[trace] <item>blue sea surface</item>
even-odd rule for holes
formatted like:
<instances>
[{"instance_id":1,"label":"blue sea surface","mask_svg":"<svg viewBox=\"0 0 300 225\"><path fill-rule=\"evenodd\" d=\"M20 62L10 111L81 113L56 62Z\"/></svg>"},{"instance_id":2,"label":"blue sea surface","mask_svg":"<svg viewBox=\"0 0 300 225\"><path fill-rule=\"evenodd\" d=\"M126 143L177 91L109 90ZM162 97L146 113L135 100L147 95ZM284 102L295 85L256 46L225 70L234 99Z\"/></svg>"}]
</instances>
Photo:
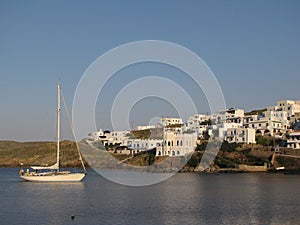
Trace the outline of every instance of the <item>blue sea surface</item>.
<instances>
[{"instance_id":1,"label":"blue sea surface","mask_svg":"<svg viewBox=\"0 0 300 225\"><path fill-rule=\"evenodd\" d=\"M70 225L77 224L86 224L91 225L96 224L161 224L299 224L300 218L300 175L254 173L240 174L210 174L180 173L161 183L142 187L130 187L114 183L103 178L92 170L88 170L88 175L82 182L66 183L34 183L22 181L18 176L18 169L1 168L0 173L0 224L40 224L47 224L51 225L58 224Z\"/></svg>"}]
</instances>

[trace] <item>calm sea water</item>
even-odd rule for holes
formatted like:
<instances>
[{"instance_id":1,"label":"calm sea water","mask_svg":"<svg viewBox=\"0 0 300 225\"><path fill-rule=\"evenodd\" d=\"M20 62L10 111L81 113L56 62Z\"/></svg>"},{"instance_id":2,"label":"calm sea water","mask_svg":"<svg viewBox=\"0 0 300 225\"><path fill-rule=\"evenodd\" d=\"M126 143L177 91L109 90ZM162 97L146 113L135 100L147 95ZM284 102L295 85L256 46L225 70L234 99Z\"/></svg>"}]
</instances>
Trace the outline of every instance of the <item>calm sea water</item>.
<instances>
[{"instance_id":1,"label":"calm sea water","mask_svg":"<svg viewBox=\"0 0 300 225\"><path fill-rule=\"evenodd\" d=\"M98 224L300 224L300 175L270 174L220 174L216 175L196 174L178 174L162 183L145 187L130 187L116 184L106 180L91 170L83 182L79 183L33 183L21 181L17 175L18 169L0 169L0 224L47 224L51 225L58 224L85 224L89 225ZM71 220L71 215L75 215L75 219Z\"/></svg>"}]
</instances>

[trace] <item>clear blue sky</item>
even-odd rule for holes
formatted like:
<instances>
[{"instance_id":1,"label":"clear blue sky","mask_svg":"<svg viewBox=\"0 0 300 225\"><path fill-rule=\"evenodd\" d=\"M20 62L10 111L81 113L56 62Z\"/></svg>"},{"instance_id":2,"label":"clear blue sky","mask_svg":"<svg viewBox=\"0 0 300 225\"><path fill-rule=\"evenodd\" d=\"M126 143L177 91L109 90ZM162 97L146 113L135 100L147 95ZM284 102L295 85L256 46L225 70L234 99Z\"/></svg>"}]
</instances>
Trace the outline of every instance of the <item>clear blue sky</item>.
<instances>
[{"instance_id":1,"label":"clear blue sky","mask_svg":"<svg viewBox=\"0 0 300 225\"><path fill-rule=\"evenodd\" d=\"M0 3L0 95L1 112L0 117L0 139L21 140L54 140L55 132L56 82L60 79L63 87L63 91L70 110L76 86L87 67L98 57L107 51L117 46L128 42L153 39L173 42L189 48L203 59L215 74L222 88L227 106L239 107L249 110L275 104L278 99L300 99L300 1L271 0L261 1L150 1L25 1L3 0ZM172 114L172 109L158 100L150 99L150 105L160 105L162 113L154 107L147 107L147 101L139 103L132 111L133 123L147 123L149 118L161 115ZM105 110L110 103L109 97L106 103L97 103L97 127L109 128L107 112ZM183 80L183 86L188 87L190 94L193 95L193 85L187 80ZM145 73L158 72L144 64ZM122 81L116 75L114 82L122 88ZM205 112L208 110L200 104L198 112ZM128 68L127 74L132 71Z\"/></svg>"}]
</instances>

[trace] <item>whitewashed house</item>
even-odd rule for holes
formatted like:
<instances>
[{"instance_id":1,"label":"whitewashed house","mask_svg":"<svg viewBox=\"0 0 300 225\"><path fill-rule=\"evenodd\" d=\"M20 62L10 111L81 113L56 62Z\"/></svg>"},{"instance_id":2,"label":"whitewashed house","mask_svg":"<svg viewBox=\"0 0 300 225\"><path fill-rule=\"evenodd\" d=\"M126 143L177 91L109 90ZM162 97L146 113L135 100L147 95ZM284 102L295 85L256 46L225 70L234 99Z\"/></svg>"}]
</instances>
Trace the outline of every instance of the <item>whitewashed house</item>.
<instances>
[{"instance_id":1,"label":"whitewashed house","mask_svg":"<svg viewBox=\"0 0 300 225\"><path fill-rule=\"evenodd\" d=\"M230 143L245 143L249 144L252 143L256 143L255 138L255 130L256 129L239 127L240 128L228 128L226 132L225 137L224 139Z\"/></svg>"},{"instance_id":2,"label":"whitewashed house","mask_svg":"<svg viewBox=\"0 0 300 225\"><path fill-rule=\"evenodd\" d=\"M287 135L287 147L290 148L296 149L300 149L300 130L297 130Z\"/></svg>"},{"instance_id":3,"label":"whitewashed house","mask_svg":"<svg viewBox=\"0 0 300 225\"><path fill-rule=\"evenodd\" d=\"M230 109L218 112L218 113L213 115L213 119L217 122L215 123L238 123L242 125L243 123L244 111L245 110L241 109L230 108Z\"/></svg>"},{"instance_id":4,"label":"whitewashed house","mask_svg":"<svg viewBox=\"0 0 300 225\"><path fill-rule=\"evenodd\" d=\"M132 153L136 153L149 150L161 145L162 143L162 139L128 139L127 142L127 147L132 150Z\"/></svg>"},{"instance_id":5,"label":"whitewashed house","mask_svg":"<svg viewBox=\"0 0 300 225\"><path fill-rule=\"evenodd\" d=\"M199 140L204 138L204 134L207 130L208 125L208 121L211 120L211 116L202 114L196 114L190 117L189 118L186 124L185 123L184 131L189 131L196 132Z\"/></svg>"},{"instance_id":6,"label":"whitewashed house","mask_svg":"<svg viewBox=\"0 0 300 225\"><path fill-rule=\"evenodd\" d=\"M294 115L296 114L294 113L300 112L300 101L290 100L279 100L278 102L277 100L276 106L275 106L273 111L283 111L287 112L287 116L290 117Z\"/></svg>"},{"instance_id":7,"label":"whitewashed house","mask_svg":"<svg viewBox=\"0 0 300 225\"><path fill-rule=\"evenodd\" d=\"M270 120L267 118L261 118L258 120L249 122L249 128L252 128L256 130L256 134L260 134L263 135L268 134L272 136L279 135L279 136L286 132L286 130L283 125L282 121L276 120Z\"/></svg>"},{"instance_id":8,"label":"whitewashed house","mask_svg":"<svg viewBox=\"0 0 300 225\"><path fill-rule=\"evenodd\" d=\"M243 127L248 128L249 128L249 123L254 122L252 121L257 121L258 119L258 115L247 115L246 117L246 114L243 118Z\"/></svg>"},{"instance_id":9,"label":"whitewashed house","mask_svg":"<svg viewBox=\"0 0 300 225\"><path fill-rule=\"evenodd\" d=\"M183 124L183 120L180 118L173 118L167 117L163 117L161 118L160 119L160 120L158 124L158 127L165 127L173 125L181 125Z\"/></svg>"},{"instance_id":10,"label":"whitewashed house","mask_svg":"<svg viewBox=\"0 0 300 225\"><path fill-rule=\"evenodd\" d=\"M212 140L224 140L226 133L227 129L232 128L239 128L241 127L240 123L230 123L222 122L224 123L215 124L217 125L212 125L207 127L208 134Z\"/></svg>"},{"instance_id":11,"label":"whitewashed house","mask_svg":"<svg viewBox=\"0 0 300 225\"><path fill-rule=\"evenodd\" d=\"M114 144L127 145L127 141L131 136L131 132L129 131L112 131L110 134L111 140L111 144Z\"/></svg>"},{"instance_id":12,"label":"whitewashed house","mask_svg":"<svg viewBox=\"0 0 300 225\"><path fill-rule=\"evenodd\" d=\"M101 141L104 146L106 146L112 144L117 144L126 145L126 142L127 140L130 136L130 131L114 131L112 132L108 131L104 131L101 129L99 129L99 131L89 134L89 138L93 139L93 141Z\"/></svg>"}]
</instances>

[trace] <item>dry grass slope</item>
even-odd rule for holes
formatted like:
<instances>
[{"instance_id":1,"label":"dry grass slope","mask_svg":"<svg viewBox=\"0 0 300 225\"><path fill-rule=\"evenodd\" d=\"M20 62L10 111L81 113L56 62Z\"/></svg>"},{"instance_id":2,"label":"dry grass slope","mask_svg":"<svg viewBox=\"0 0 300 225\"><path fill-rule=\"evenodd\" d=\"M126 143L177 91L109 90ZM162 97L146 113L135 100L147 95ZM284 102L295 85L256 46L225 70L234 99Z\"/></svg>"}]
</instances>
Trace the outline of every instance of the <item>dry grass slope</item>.
<instances>
[{"instance_id":1,"label":"dry grass slope","mask_svg":"<svg viewBox=\"0 0 300 225\"><path fill-rule=\"evenodd\" d=\"M32 165L50 165L56 163L56 143L52 142L26 142L4 141L0 141L0 167L18 167L22 162L25 166ZM60 146L61 150L60 152L61 156L61 167L76 167L80 165L79 157L77 151L75 143L70 141L62 141Z\"/></svg>"}]
</instances>

